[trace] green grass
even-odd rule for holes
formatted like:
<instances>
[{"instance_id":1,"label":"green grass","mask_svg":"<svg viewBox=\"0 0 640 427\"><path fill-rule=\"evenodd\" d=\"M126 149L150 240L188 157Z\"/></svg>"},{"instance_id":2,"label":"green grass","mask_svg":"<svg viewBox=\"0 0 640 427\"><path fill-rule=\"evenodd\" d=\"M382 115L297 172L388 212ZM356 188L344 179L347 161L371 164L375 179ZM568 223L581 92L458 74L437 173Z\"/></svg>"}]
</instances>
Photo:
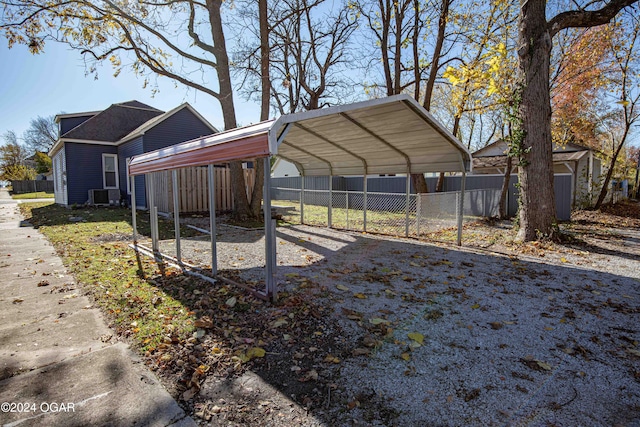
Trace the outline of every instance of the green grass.
<instances>
[{"instance_id":1,"label":"green grass","mask_svg":"<svg viewBox=\"0 0 640 427\"><path fill-rule=\"evenodd\" d=\"M12 197L13 199L20 200L30 199L49 198L53 199L54 198L54 194L53 193L41 192L31 192L33 193L13 194Z\"/></svg>"},{"instance_id":2,"label":"green grass","mask_svg":"<svg viewBox=\"0 0 640 427\"><path fill-rule=\"evenodd\" d=\"M129 245L132 233L130 210L122 208L110 208L69 210L53 204L43 203L24 203L20 207L25 217L47 237L62 258L65 265L92 296L96 304L101 307L120 334L128 337L144 351L152 351L165 344L169 337L179 341L188 338L194 331L194 313L191 308L189 296L197 284L180 272L163 269L150 258L138 255ZM160 238L170 238L173 234L173 222L160 219L159 224ZM148 216L138 213L138 229L141 234L149 236L149 225ZM183 236L194 235L193 229L182 229Z\"/></svg>"}]
</instances>

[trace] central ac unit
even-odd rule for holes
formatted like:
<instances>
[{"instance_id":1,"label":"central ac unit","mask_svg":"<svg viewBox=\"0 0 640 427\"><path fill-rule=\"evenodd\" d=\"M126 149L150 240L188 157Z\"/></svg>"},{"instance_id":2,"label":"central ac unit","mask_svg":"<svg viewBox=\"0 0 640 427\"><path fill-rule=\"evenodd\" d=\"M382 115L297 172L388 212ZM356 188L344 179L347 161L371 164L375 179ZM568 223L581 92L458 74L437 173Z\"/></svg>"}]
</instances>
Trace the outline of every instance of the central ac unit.
<instances>
[{"instance_id":1,"label":"central ac unit","mask_svg":"<svg viewBox=\"0 0 640 427\"><path fill-rule=\"evenodd\" d=\"M120 201L120 191L117 189L93 189L88 191L89 199L89 205L104 206L114 205L118 205Z\"/></svg>"}]
</instances>

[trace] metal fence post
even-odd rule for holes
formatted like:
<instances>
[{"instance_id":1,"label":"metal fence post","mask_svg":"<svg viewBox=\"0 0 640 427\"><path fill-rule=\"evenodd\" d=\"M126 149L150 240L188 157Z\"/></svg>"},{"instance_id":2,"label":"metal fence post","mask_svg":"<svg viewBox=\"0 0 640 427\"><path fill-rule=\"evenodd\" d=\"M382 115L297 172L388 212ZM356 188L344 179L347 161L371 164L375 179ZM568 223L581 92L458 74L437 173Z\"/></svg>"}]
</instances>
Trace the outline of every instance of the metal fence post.
<instances>
[{"instance_id":1,"label":"metal fence post","mask_svg":"<svg viewBox=\"0 0 640 427\"><path fill-rule=\"evenodd\" d=\"M346 196L346 228L349 229L349 200L348 196L349 192L347 191L345 192Z\"/></svg>"},{"instance_id":2,"label":"metal fence post","mask_svg":"<svg viewBox=\"0 0 640 427\"><path fill-rule=\"evenodd\" d=\"M418 238L420 238L420 234L421 216L422 195L422 194L417 192L416 197L416 205L417 228L417 234Z\"/></svg>"}]
</instances>

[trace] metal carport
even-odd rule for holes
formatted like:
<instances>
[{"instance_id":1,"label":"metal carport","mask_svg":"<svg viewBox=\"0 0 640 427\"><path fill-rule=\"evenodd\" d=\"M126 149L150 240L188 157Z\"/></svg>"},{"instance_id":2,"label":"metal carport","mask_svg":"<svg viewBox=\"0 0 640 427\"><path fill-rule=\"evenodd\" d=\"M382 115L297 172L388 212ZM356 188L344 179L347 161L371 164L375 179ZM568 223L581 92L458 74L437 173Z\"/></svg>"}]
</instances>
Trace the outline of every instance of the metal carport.
<instances>
[{"instance_id":1,"label":"metal carport","mask_svg":"<svg viewBox=\"0 0 640 427\"><path fill-rule=\"evenodd\" d=\"M371 174L407 173L407 198L410 186L410 174L433 172L461 172L463 177L461 190L464 194L464 176L471 168L471 155L463 145L412 98L406 94L345 105L281 116L277 119L204 137L134 157L129 164L129 174L134 181L135 176L160 171L172 170L175 178L175 170L183 167L208 166L212 262L212 274L217 275L216 246L214 182L213 165L230 161L262 158L265 165L263 207L265 226L265 290L259 294L274 300L277 294L275 278L276 259L275 226L271 219L270 170L270 156L277 155L295 164L302 176L317 176L362 175L365 183L365 217L366 213L366 175ZM151 232L153 251L158 253L157 211L151 198L149 202L151 213ZM175 216L177 260L180 264L180 245L178 209L174 209ZM458 209L458 245L461 239L462 203L464 197L460 197ZM137 241L135 206L133 202L134 245ZM177 187L174 178L174 207L176 203ZM135 200L135 185L131 184L132 200ZM149 175L149 185L153 187L153 181Z\"/></svg>"}]
</instances>

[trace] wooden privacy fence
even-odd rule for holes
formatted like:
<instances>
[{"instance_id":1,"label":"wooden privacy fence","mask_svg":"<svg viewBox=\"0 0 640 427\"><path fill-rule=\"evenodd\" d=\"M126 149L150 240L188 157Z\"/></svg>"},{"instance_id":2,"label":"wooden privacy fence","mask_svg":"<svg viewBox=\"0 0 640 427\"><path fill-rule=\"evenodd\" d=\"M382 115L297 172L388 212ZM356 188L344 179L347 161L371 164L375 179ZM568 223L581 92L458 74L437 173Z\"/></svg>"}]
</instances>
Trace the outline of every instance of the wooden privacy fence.
<instances>
[{"instance_id":1,"label":"wooden privacy fence","mask_svg":"<svg viewBox=\"0 0 640 427\"><path fill-rule=\"evenodd\" d=\"M208 188L207 167L191 167L177 170L178 180L179 206L180 212L191 213L209 212ZM215 189L216 211L221 212L233 210L233 205L230 168L214 168L215 176ZM173 213L173 184L171 171L153 172L155 183L155 200L159 212ZM252 191L255 181L255 174L253 169L243 169L248 195Z\"/></svg>"},{"instance_id":2,"label":"wooden privacy fence","mask_svg":"<svg viewBox=\"0 0 640 427\"><path fill-rule=\"evenodd\" d=\"M13 194L19 194L35 192L41 192L54 193L54 181L36 180L15 180L11 181L12 189Z\"/></svg>"}]
</instances>

